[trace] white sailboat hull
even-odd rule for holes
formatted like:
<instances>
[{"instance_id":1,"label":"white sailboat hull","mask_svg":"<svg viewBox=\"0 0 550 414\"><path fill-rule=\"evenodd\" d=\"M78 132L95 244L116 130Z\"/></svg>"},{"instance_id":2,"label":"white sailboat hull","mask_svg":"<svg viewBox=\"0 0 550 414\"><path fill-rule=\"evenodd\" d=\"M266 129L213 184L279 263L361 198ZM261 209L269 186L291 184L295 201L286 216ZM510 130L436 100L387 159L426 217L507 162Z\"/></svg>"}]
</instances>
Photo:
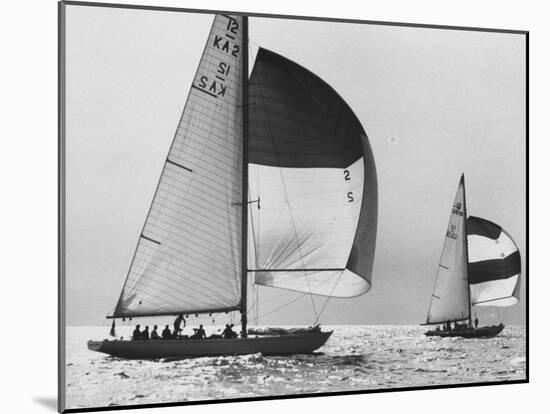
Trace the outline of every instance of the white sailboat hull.
<instances>
[{"instance_id":1,"label":"white sailboat hull","mask_svg":"<svg viewBox=\"0 0 550 414\"><path fill-rule=\"evenodd\" d=\"M88 348L93 351L105 353L119 358L134 359L183 358L203 357L260 353L264 355L276 355L307 354L312 353L326 343L333 331L327 332L304 333L284 335L226 339L221 338L196 340L187 339L167 340L120 340L88 341Z\"/></svg>"}]
</instances>

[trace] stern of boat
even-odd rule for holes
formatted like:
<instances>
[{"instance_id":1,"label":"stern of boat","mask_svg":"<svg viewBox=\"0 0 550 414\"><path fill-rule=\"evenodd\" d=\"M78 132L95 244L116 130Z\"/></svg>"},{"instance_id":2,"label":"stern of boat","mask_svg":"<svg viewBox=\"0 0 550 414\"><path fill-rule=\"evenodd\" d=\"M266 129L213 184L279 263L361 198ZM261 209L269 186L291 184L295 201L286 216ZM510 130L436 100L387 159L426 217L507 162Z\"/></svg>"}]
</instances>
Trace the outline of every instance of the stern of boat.
<instances>
[{"instance_id":1,"label":"stern of boat","mask_svg":"<svg viewBox=\"0 0 550 414\"><path fill-rule=\"evenodd\" d=\"M96 341L90 340L87 342L87 346L89 350L97 352L101 352L101 348L103 343L103 341Z\"/></svg>"}]
</instances>

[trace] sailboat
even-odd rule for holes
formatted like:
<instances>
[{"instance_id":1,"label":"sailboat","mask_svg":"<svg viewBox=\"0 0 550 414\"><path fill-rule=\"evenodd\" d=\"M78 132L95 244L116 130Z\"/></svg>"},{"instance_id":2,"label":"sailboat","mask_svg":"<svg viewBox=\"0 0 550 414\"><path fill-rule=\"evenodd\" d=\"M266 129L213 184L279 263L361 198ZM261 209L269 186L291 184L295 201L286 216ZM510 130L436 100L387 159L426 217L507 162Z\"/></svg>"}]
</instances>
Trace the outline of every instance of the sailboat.
<instances>
[{"instance_id":1,"label":"sailboat","mask_svg":"<svg viewBox=\"0 0 550 414\"><path fill-rule=\"evenodd\" d=\"M475 338L497 336L504 328L504 324L477 327L477 316L473 327L472 322L472 307L481 306L509 307L519 302L519 294L521 263L518 246L507 232L498 225L488 220L473 216L467 217L464 174L462 174L454 201L448 226L426 323L428 325L443 325L443 330L439 326L434 330L430 330L424 334L430 336ZM451 322L455 322L455 328L451 330Z\"/></svg>"},{"instance_id":2,"label":"sailboat","mask_svg":"<svg viewBox=\"0 0 550 414\"><path fill-rule=\"evenodd\" d=\"M123 358L195 357L257 353L268 355L311 353L325 344L332 332L315 329L274 330L249 334L247 327L247 292L249 280L258 285L329 297L350 298L370 291L377 225L377 179L372 151L363 127L350 108L332 87L305 68L279 54L260 47L254 57L249 75L248 21L246 16L216 15L142 230L118 301L110 318L115 319L179 315L241 312L241 337L231 339L107 340L88 342L88 349Z\"/></svg>"}]
</instances>

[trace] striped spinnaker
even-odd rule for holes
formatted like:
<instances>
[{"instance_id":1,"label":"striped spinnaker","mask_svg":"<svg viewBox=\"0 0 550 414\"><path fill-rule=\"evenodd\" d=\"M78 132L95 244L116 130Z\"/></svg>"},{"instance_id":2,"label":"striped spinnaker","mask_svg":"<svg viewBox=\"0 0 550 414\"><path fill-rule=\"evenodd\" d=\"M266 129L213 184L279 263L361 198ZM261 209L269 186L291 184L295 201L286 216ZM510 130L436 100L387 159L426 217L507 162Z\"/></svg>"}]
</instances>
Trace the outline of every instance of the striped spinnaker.
<instances>
[{"instance_id":1,"label":"striped spinnaker","mask_svg":"<svg viewBox=\"0 0 550 414\"><path fill-rule=\"evenodd\" d=\"M511 236L498 225L490 221L478 217L470 216L467 222L469 257L468 271L472 304L482 306L510 306L516 304L519 299L519 293L521 266L520 251Z\"/></svg>"}]
</instances>

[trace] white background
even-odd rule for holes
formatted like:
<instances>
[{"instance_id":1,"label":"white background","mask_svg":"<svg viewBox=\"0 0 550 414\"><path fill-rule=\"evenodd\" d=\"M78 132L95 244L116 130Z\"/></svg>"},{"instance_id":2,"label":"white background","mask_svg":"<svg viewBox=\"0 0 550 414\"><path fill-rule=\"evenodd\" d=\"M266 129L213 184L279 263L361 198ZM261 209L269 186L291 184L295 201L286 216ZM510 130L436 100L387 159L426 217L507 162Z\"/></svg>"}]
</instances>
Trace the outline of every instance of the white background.
<instances>
[{"instance_id":1,"label":"white background","mask_svg":"<svg viewBox=\"0 0 550 414\"><path fill-rule=\"evenodd\" d=\"M57 6L53 0L6 1L0 13L0 70L1 134L0 186L3 196L1 207L2 228L0 258L2 265L2 337L0 373L3 385L0 403L3 412L53 412L57 385L57 293ZM185 412L189 413L234 412L322 411L347 410L377 412L427 412L445 407L445 413L494 411L503 412L545 412L544 392L548 392L548 340L547 328L549 281L544 267L545 235L548 225L545 212L548 136L548 75L550 71L548 55L549 27L543 2L495 1L405 1L390 0L370 3L347 0L325 2L282 0L263 2L227 0L190 1L148 1L149 4L287 14L514 29L530 30L530 167L531 183L530 210L530 265L530 384L519 385L307 399L155 409L150 412Z\"/></svg>"}]
</instances>

